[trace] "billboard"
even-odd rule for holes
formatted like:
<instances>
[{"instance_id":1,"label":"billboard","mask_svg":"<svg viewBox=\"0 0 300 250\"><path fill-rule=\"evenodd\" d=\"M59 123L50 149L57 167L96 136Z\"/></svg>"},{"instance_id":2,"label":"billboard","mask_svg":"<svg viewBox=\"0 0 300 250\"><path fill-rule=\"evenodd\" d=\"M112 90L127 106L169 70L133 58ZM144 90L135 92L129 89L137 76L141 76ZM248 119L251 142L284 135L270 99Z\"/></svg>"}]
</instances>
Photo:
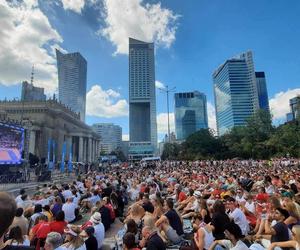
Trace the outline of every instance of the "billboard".
<instances>
[{"instance_id":1,"label":"billboard","mask_svg":"<svg viewBox=\"0 0 300 250\"><path fill-rule=\"evenodd\" d=\"M21 160L22 152L24 144L24 129L20 127L19 127L9 124L1 123L0 121L0 164L20 164Z\"/></svg>"}]
</instances>

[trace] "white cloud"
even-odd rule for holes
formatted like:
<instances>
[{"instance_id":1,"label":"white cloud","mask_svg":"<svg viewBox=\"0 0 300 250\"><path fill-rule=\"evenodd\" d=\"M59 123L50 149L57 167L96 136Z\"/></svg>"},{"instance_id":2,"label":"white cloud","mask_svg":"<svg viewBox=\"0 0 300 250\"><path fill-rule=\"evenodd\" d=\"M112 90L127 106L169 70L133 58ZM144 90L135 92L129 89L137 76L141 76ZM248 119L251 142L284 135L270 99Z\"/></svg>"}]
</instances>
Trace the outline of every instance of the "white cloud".
<instances>
[{"instance_id":1,"label":"white cloud","mask_svg":"<svg viewBox=\"0 0 300 250\"><path fill-rule=\"evenodd\" d=\"M290 99L298 95L300 95L300 88L295 88L297 89L289 89L285 92L282 91L276 94L275 95L274 97L269 100L270 109L273 116L273 119L276 120L284 119L285 121L286 115L286 114L290 112L289 99Z\"/></svg>"},{"instance_id":2,"label":"white cloud","mask_svg":"<svg viewBox=\"0 0 300 250\"><path fill-rule=\"evenodd\" d=\"M166 113L159 113L157 116L157 128L158 134L168 134L168 114ZM170 133L174 131L175 131L174 113L170 113L169 115L170 129Z\"/></svg>"},{"instance_id":3,"label":"white cloud","mask_svg":"<svg viewBox=\"0 0 300 250\"><path fill-rule=\"evenodd\" d=\"M0 0L0 60L0 83L7 86L18 84L24 80L29 80L32 64L35 68L35 84L45 88L47 93L55 91L57 84L57 78L56 61L55 57L51 52L51 46L61 43L63 40L59 33L51 26L47 17L38 7L38 1L32 0L25 0L22 2Z\"/></svg>"},{"instance_id":4,"label":"white cloud","mask_svg":"<svg viewBox=\"0 0 300 250\"><path fill-rule=\"evenodd\" d=\"M164 84L161 82L157 80L155 82L155 87L161 89L165 89L166 88Z\"/></svg>"},{"instance_id":5,"label":"white cloud","mask_svg":"<svg viewBox=\"0 0 300 250\"><path fill-rule=\"evenodd\" d=\"M143 4L143 0L103 0L104 6L102 13L105 23L104 28L99 30L98 33L106 38L116 46L115 54L128 54L128 38L130 37L149 42L155 42L156 45L160 46L169 47L175 40L175 35L177 27L176 21L179 16L175 14L170 10L165 8L162 8L160 3L154 4Z\"/></svg>"},{"instance_id":6,"label":"white cloud","mask_svg":"<svg viewBox=\"0 0 300 250\"><path fill-rule=\"evenodd\" d=\"M215 108L213 104L209 102L207 102L207 107L208 123L208 127L212 129L216 132L217 131L216 124L216 115Z\"/></svg>"},{"instance_id":7,"label":"white cloud","mask_svg":"<svg viewBox=\"0 0 300 250\"><path fill-rule=\"evenodd\" d=\"M87 94L86 103L86 109L87 115L108 118L112 118L117 117L128 116L128 102L124 99L118 99L120 96L120 94L112 89L105 90L104 91L100 85L94 85Z\"/></svg>"},{"instance_id":8,"label":"white cloud","mask_svg":"<svg viewBox=\"0 0 300 250\"><path fill-rule=\"evenodd\" d=\"M122 134L122 141L129 141L129 134Z\"/></svg>"},{"instance_id":9,"label":"white cloud","mask_svg":"<svg viewBox=\"0 0 300 250\"><path fill-rule=\"evenodd\" d=\"M83 8L84 8L85 2L84 0L61 0L63 5L63 8L66 10L71 10L79 14L80 14Z\"/></svg>"}]
</instances>

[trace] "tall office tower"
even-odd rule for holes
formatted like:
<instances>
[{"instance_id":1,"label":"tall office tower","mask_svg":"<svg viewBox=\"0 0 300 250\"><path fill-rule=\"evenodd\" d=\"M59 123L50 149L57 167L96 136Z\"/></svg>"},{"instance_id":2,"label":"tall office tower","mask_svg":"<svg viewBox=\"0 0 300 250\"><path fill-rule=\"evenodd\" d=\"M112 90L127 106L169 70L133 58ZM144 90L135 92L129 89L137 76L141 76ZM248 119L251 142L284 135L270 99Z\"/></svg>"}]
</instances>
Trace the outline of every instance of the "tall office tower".
<instances>
[{"instance_id":1,"label":"tall office tower","mask_svg":"<svg viewBox=\"0 0 300 250\"><path fill-rule=\"evenodd\" d=\"M203 128L208 128L207 105L206 95L197 91L192 92L180 93L175 93L175 124L176 136L177 140L184 140L190 135Z\"/></svg>"},{"instance_id":2,"label":"tall office tower","mask_svg":"<svg viewBox=\"0 0 300 250\"><path fill-rule=\"evenodd\" d=\"M113 123L98 123L92 125L92 129L99 135L101 139L100 142L100 151L105 152L103 153L108 154L110 153L118 148L121 148L122 136L122 129L120 126L112 124Z\"/></svg>"},{"instance_id":3,"label":"tall office tower","mask_svg":"<svg viewBox=\"0 0 300 250\"><path fill-rule=\"evenodd\" d=\"M22 83L22 87L21 100L24 101L37 101L46 100L46 96L44 93L44 88L36 87L32 84L28 83L27 81L23 81Z\"/></svg>"},{"instance_id":4,"label":"tall office tower","mask_svg":"<svg viewBox=\"0 0 300 250\"><path fill-rule=\"evenodd\" d=\"M257 88L259 105L259 108L264 110L268 112L268 113L270 112L269 105L268 93L266 83L265 72L255 72Z\"/></svg>"},{"instance_id":5,"label":"tall office tower","mask_svg":"<svg viewBox=\"0 0 300 250\"><path fill-rule=\"evenodd\" d=\"M157 146L157 134L156 111L155 82L154 50L154 44L141 41L131 38L129 38L129 135L130 139L129 148L129 159L138 159L156 154Z\"/></svg>"},{"instance_id":6,"label":"tall office tower","mask_svg":"<svg viewBox=\"0 0 300 250\"><path fill-rule=\"evenodd\" d=\"M287 120L288 122L296 120L296 118L300 117L300 95L290 99L289 101L290 109L290 113L287 113Z\"/></svg>"},{"instance_id":7,"label":"tall office tower","mask_svg":"<svg viewBox=\"0 0 300 250\"><path fill-rule=\"evenodd\" d=\"M221 136L235 126L241 126L246 124L246 120L259 108L258 95L252 52L248 51L228 60L220 66L218 68L213 74L214 92L215 99L216 115L218 135Z\"/></svg>"},{"instance_id":8,"label":"tall office tower","mask_svg":"<svg viewBox=\"0 0 300 250\"><path fill-rule=\"evenodd\" d=\"M85 122L86 97L86 92L87 70L87 62L83 56L79 52L73 53L64 54L57 50L56 49L57 63L58 72L59 94L59 100L64 104L69 107L74 111L78 113L79 111L81 121Z\"/></svg>"}]
</instances>

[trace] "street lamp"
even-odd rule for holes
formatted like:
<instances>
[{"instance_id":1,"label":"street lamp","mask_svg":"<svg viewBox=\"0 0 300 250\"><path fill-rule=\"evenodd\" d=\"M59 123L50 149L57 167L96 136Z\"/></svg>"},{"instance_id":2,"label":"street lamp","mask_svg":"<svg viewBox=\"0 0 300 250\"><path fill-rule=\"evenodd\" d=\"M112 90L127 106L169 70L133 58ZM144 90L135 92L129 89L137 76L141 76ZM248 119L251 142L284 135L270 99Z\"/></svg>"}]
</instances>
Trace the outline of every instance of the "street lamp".
<instances>
[{"instance_id":1,"label":"street lamp","mask_svg":"<svg viewBox=\"0 0 300 250\"><path fill-rule=\"evenodd\" d=\"M165 88L157 88L163 92L165 92L167 95L167 108L168 124L168 140L170 144L170 129L169 114L169 93L171 92L175 92L176 88L177 87L174 87L170 89L169 88L168 84Z\"/></svg>"}]
</instances>

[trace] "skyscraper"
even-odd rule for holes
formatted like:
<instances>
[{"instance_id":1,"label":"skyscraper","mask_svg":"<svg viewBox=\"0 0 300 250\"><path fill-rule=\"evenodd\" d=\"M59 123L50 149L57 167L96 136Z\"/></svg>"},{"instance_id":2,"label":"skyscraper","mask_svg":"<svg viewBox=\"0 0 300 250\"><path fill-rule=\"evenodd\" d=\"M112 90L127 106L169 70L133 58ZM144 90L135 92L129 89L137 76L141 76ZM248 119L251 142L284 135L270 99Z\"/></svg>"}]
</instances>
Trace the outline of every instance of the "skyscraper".
<instances>
[{"instance_id":1,"label":"skyscraper","mask_svg":"<svg viewBox=\"0 0 300 250\"><path fill-rule=\"evenodd\" d=\"M228 60L220 66L218 68L213 74L214 90L216 113L218 135L220 136L229 131L232 127L237 126L245 125L247 118L251 116L259 107L257 86L253 61L252 52L248 51Z\"/></svg>"},{"instance_id":2,"label":"skyscraper","mask_svg":"<svg viewBox=\"0 0 300 250\"><path fill-rule=\"evenodd\" d=\"M26 81L22 82L22 87L21 100L24 101L37 101L46 100L46 96L44 93L44 88L37 87L32 84L31 84Z\"/></svg>"},{"instance_id":3,"label":"skyscraper","mask_svg":"<svg viewBox=\"0 0 300 250\"><path fill-rule=\"evenodd\" d=\"M197 131L203 128L208 128L207 107L206 95L197 91L192 92L180 93L175 93L175 122L176 138L179 140L185 140L188 136Z\"/></svg>"},{"instance_id":4,"label":"skyscraper","mask_svg":"<svg viewBox=\"0 0 300 250\"><path fill-rule=\"evenodd\" d=\"M269 108L269 104L267 88L266 83L265 72L255 72L257 88L258 98L259 104L259 108L264 110L268 112L270 112Z\"/></svg>"},{"instance_id":5,"label":"skyscraper","mask_svg":"<svg viewBox=\"0 0 300 250\"><path fill-rule=\"evenodd\" d=\"M152 156L156 153L157 143L156 103L155 92L155 77L154 54L154 44L141 41L131 38L129 38L129 133L130 138L129 153L129 159L138 159L143 157Z\"/></svg>"},{"instance_id":6,"label":"skyscraper","mask_svg":"<svg viewBox=\"0 0 300 250\"><path fill-rule=\"evenodd\" d=\"M287 114L287 120L288 122L296 120L299 116L300 118L300 95L290 99L289 101L290 109L290 113Z\"/></svg>"},{"instance_id":7,"label":"skyscraper","mask_svg":"<svg viewBox=\"0 0 300 250\"><path fill-rule=\"evenodd\" d=\"M58 72L59 92L59 100L64 104L69 107L74 111L80 114L80 119L85 122L86 97L86 90L87 68L87 63L85 59L79 52L73 53L64 54L57 50L56 49L57 63Z\"/></svg>"},{"instance_id":8,"label":"skyscraper","mask_svg":"<svg viewBox=\"0 0 300 250\"><path fill-rule=\"evenodd\" d=\"M122 136L122 129L120 126L112 124L113 123L98 123L92 125L92 129L99 135L101 139L100 142L100 151L104 152L104 153L108 154L117 149L117 148L121 148Z\"/></svg>"}]
</instances>

